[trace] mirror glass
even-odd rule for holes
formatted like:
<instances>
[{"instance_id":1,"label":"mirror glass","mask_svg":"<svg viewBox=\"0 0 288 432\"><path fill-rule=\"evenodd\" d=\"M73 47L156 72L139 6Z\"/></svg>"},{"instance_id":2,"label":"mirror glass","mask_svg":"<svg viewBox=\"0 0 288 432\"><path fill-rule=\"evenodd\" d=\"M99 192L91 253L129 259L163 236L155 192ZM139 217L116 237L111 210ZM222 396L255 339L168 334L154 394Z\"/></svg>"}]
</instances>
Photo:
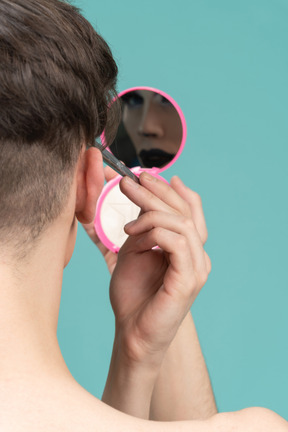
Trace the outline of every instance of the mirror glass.
<instances>
[{"instance_id":1,"label":"mirror glass","mask_svg":"<svg viewBox=\"0 0 288 432\"><path fill-rule=\"evenodd\" d=\"M121 102L122 116L115 139L109 148L112 153L127 166L130 168L137 166L144 168L150 168L155 167L162 168L167 166L174 158L180 149L182 141L183 133L182 121L175 103L169 96L164 93L140 88L136 88L119 94L119 98Z\"/></svg>"}]
</instances>

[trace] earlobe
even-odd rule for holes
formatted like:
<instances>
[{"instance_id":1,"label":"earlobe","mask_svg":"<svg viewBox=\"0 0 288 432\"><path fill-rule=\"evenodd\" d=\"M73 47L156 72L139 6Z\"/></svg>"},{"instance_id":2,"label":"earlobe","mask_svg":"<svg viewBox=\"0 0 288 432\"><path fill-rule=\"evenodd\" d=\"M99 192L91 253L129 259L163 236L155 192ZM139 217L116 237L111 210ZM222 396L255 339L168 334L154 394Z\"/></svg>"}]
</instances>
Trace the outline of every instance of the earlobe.
<instances>
[{"instance_id":1,"label":"earlobe","mask_svg":"<svg viewBox=\"0 0 288 432\"><path fill-rule=\"evenodd\" d=\"M79 165L77 169L77 193L75 214L80 223L88 224L94 220L97 200L103 188L104 182L103 162L101 152L95 148L90 148L83 153L82 152L80 157L83 160L79 160Z\"/></svg>"}]
</instances>

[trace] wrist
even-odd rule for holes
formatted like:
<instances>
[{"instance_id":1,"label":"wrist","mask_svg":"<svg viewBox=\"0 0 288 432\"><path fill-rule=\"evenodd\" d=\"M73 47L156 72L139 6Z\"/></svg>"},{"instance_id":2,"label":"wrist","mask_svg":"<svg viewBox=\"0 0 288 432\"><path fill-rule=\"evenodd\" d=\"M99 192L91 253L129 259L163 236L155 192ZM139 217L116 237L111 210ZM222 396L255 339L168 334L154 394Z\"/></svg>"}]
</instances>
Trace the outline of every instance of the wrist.
<instances>
[{"instance_id":1,"label":"wrist","mask_svg":"<svg viewBox=\"0 0 288 432\"><path fill-rule=\"evenodd\" d=\"M121 363L131 371L137 371L141 370L142 372L157 375L161 367L168 346L162 346L161 342L149 340L149 336L143 333L143 331L138 330L133 320L130 326L126 321L125 326L117 325L115 334L114 347L113 349L121 359Z\"/></svg>"},{"instance_id":2,"label":"wrist","mask_svg":"<svg viewBox=\"0 0 288 432\"><path fill-rule=\"evenodd\" d=\"M147 419L149 418L149 414L151 399L154 387L160 368L146 362L142 362L124 348L122 344L123 340L118 334L115 338L108 377L102 399L106 403L121 411L134 416Z\"/></svg>"}]
</instances>

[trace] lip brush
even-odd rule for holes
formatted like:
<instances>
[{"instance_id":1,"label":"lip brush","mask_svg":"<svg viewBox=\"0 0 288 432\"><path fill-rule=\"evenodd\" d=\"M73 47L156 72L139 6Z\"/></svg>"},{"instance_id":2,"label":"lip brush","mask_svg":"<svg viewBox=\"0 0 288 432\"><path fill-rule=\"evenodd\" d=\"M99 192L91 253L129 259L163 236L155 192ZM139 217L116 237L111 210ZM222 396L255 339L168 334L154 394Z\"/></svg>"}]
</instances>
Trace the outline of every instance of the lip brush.
<instances>
[{"instance_id":1,"label":"lip brush","mask_svg":"<svg viewBox=\"0 0 288 432\"><path fill-rule=\"evenodd\" d=\"M102 145L101 145L96 140L92 146L100 150L102 154L104 162L108 165L119 174L122 176L127 176L129 177L137 183L139 183L139 181L138 177L134 174L133 174L131 170L121 162L110 152L106 149L103 149Z\"/></svg>"}]
</instances>

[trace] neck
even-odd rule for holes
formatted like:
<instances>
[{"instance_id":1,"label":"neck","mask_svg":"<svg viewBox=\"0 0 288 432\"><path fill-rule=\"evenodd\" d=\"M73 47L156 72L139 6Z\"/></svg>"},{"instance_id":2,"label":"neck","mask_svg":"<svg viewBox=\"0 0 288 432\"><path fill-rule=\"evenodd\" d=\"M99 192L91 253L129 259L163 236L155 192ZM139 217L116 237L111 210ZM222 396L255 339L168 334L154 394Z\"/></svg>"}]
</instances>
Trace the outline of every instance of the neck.
<instances>
[{"instance_id":1,"label":"neck","mask_svg":"<svg viewBox=\"0 0 288 432\"><path fill-rule=\"evenodd\" d=\"M37 376L47 372L52 373L64 370L68 371L60 351L56 335L61 293L62 276L65 260L65 233L53 229L45 234L45 238L38 243L33 254L27 262L18 263L17 267L0 260L0 379L18 379L23 376ZM64 247L55 249L55 244L64 244Z\"/></svg>"}]
</instances>

